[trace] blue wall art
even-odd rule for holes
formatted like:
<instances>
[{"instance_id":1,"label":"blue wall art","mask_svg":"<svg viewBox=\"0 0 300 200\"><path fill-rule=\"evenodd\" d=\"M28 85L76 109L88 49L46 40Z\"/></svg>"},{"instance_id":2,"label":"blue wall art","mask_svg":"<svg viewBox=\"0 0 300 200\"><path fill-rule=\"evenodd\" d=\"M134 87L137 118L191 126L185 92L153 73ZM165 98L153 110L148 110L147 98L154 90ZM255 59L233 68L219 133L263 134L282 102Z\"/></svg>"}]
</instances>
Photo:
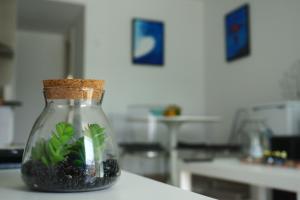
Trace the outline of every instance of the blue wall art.
<instances>
[{"instance_id":1,"label":"blue wall art","mask_svg":"<svg viewBox=\"0 0 300 200\"><path fill-rule=\"evenodd\" d=\"M139 19L133 19L132 24L132 62L135 64L162 66L164 63L164 26L163 22L149 20Z\"/></svg>"},{"instance_id":2,"label":"blue wall art","mask_svg":"<svg viewBox=\"0 0 300 200\"><path fill-rule=\"evenodd\" d=\"M228 61L232 61L249 55L250 53L250 44L249 11L249 6L250 5L246 4L232 11L225 16L225 31L226 37L225 35L226 45L226 60Z\"/></svg>"}]
</instances>

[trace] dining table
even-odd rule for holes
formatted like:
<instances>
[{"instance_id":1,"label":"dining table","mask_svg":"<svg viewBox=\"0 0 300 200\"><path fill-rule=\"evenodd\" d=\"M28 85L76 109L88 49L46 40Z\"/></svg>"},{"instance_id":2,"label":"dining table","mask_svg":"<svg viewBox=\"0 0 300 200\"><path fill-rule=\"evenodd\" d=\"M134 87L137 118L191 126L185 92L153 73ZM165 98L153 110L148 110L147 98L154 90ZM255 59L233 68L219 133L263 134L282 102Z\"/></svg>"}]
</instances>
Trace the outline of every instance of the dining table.
<instances>
[{"instance_id":1,"label":"dining table","mask_svg":"<svg viewBox=\"0 0 300 200\"><path fill-rule=\"evenodd\" d=\"M178 139L178 135L180 131L180 127L185 124L194 123L203 124L212 123L216 123L221 121L221 117L217 116L199 115L191 115L169 116L162 116L148 115L150 116L140 117L130 117L129 119L130 121L139 122L156 122L164 124L167 128L169 144L168 147L169 158L170 176L170 184L177 186L179 186L179 180L178 159L178 154L177 147Z\"/></svg>"}]
</instances>

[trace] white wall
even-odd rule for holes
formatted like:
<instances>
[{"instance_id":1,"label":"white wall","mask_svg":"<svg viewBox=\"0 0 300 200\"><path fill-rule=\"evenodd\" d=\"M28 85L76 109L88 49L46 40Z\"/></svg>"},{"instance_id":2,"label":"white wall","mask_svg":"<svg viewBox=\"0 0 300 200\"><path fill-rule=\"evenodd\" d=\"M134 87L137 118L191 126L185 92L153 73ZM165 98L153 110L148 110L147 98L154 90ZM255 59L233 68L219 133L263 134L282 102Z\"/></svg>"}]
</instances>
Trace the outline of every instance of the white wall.
<instances>
[{"instance_id":1,"label":"white wall","mask_svg":"<svg viewBox=\"0 0 300 200\"><path fill-rule=\"evenodd\" d=\"M233 115L237 108L257 104L283 100L282 94L279 84L284 72L290 68L295 62L299 60L300 44L299 36L300 34L300 27L299 23L300 15L300 1L294 0L280 1L282 0L254 0L246 1L228 0L224 1L212 0L204 0L205 6L205 29L206 89L206 105L208 114L218 114L222 116L224 121L220 127L218 132L214 135L215 141L226 141L229 133ZM251 53L250 57L242 59L229 63L225 62L224 41L224 15L229 11L243 4L243 2L250 2Z\"/></svg>"},{"instance_id":2,"label":"white wall","mask_svg":"<svg viewBox=\"0 0 300 200\"><path fill-rule=\"evenodd\" d=\"M177 103L183 107L186 113L204 113L204 85L203 28L203 11L202 2L191 0L129 0L125 1L97 0L90 0L86 8L85 63L85 78L105 79L107 84L106 88L107 92L104 102L104 107L107 112L117 112L121 113L125 112L128 105L135 103ZM148 19L160 20L165 23L165 66L161 67L141 66L134 66L131 62L131 20L135 17L140 17Z\"/></svg>"},{"instance_id":3,"label":"white wall","mask_svg":"<svg viewBox=\"0 0 300 200\"><path fill-rule=\"evenodd\" d=\"M43 79L59 78L63 78L64 72L64 40L62 35L58 34L24 31L17 31L17 60L16 91L17 99L22 102L22 106L15 109L15 137L14 142L24 144L26 141L32 126L37 117L41 113L44 106L44 98L42 92L43 87L42 82Z\"/></svg>"},{"instance_id":4,"label":"white wall","mask_svg":"<svg viewBox=\"0 0 300 200\"><path fill-rule=\"evenodd\" d=\"M106 79L106 93L103 106L106 113L117 115L123 115L126 111L129 104L166 104L175 103L183 107L184 113L193 114L205 114L205 91L204 71L203 10L203 5L202 1L188 0L128 0L124 1L106 0L62 0L66 2L79 3L85 5L84 62L84 78ZM139 17L143 18L163 21L165 24L165 66L161 67L142 66L132 65L131 60L131 20L135 17ZM182 130L186 133L181 137L186 138L189 133L194 134L196 138L202 141L201 137L203 132L199 126L195 125L190 125Z\"/></svg>"}]
</instances>

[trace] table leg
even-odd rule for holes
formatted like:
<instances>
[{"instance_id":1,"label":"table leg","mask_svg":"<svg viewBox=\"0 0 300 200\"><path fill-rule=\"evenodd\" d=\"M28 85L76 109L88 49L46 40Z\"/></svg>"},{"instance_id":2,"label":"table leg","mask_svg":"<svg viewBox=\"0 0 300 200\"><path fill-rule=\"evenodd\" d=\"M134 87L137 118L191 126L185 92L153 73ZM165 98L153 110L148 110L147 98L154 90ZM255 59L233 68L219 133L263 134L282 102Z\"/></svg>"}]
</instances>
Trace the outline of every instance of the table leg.
<instances>
[{"instance_id":1,"label":"table leg","mask_svg":"<svg viewBox=\"0 0 300 200\"><path fill-rule=\"evenodd\" d=\"M257 186L251 186L251 200L270 200L270 190L268 188Z\"/></svg>"},{"instance_id":2,"label":"table leg","mask_svg":"<svg viewBox=\"0 0 300 200\"><path fill-rule=\"evenodd\" d=\"M170 156L169 160L170 174L170 183L175 186L177 186L179 185L178 176L179 172L178 171L178 160L177 145L177 136L181 123L175 123L173 122L168 124L169 138L169 152Z\"/></svg>"},{"instance_id":3,"label":"table leg","mask_svg":"<svg viewBox=\"0 0 300 200\"><path fill-rule=\"evenodd\" d=\"M178 175L178 169L177 165L178 155L177 150L173 150L169 153L171 154L170 157L170 166L171 180L171 184L175 186L178 186L178 181L179 183L178 178L179 180Z\"/></svg>"},{"instance_id":4,"label":"table leg","mask_svg":"<svg viewBox=\"0 0 300 200\"><path fill-rule=\"evenodd\" d=\"M192 189L192 174L189 172L185 171L181 171L180 174L180 188L186 190L191 191Z\"/></svg>"}]
</instances>

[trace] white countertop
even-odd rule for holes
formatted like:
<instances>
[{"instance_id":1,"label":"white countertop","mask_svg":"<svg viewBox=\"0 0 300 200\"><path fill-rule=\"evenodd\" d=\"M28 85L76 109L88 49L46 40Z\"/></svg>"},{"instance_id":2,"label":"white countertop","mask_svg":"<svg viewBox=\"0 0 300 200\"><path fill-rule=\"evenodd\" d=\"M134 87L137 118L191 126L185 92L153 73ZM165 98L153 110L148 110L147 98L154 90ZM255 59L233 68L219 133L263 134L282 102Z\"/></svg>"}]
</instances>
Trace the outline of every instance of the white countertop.
<instances>
[{"instance_id":1,"label":"white countertop","mask_svg":"<svg viewBox=\"0 0 300 200\"><path fill-rule=\"evenodd\" d=\"M136 175L126 172L122 171L120 179L115 185L110 188L105 190L89 192L69 193L56 193L34 192L27 189L21 179L19 170L0 170L0 199L15 200L23 199L34 200L94 200L98 199L107 200L162 200L166 199L179 200L212 200L212 199L198 194L182 190L178 188L165 184L158 182Z\"/></svg>"},{"instance_id":2,"label":"white countertop","mask_svg":"<svg viewBox=\"0 0 300 200\"><path fill-rule=\"evenodd\" d=\"M210 162L201 162L185 163L181 163L180 170L195 174L216 178L250 184L253 185L265 187L297 192L300 191L300 169L287 168L255 164L251 164L243 163L236 159L217 159Z\"/></svg>"},{"instance_id":3,"label":"white countertop","mask_svg":"<svg viewBox=\"0 0 300 200\"><path fill-rule=\"evenodd\" d=\"M218 116L214 116L196 115L181 115L179 116L173 116L169 117L161 116L148 116L142 117L128 117L129 122L130 121L143 122L149 122L150 120L154 120L160 122L196 122L194 123L205 122L207 123L212 122L220 122L221 120L222 119Z\"/></svg>"}]
</instances>

